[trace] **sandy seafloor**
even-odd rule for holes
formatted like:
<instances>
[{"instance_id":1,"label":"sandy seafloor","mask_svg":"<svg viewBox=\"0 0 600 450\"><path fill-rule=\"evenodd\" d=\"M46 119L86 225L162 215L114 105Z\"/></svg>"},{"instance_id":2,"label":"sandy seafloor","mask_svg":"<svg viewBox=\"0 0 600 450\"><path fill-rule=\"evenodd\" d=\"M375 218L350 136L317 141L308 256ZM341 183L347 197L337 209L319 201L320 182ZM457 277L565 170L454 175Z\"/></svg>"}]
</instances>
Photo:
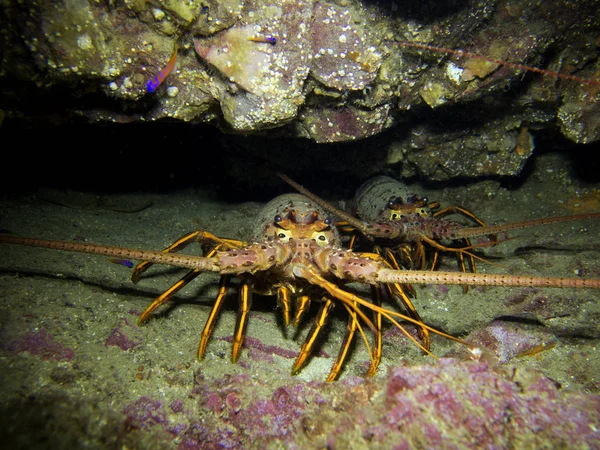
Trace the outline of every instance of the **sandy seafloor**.
<instances>
[{"instance_id":1,"label":"sandy seafloor","mask_svg":"<svg viewBox=\"0 0 600 450\"><path fill-rule=\"evenodd\" d=\"M129 281L130 269L98 256L2 245L0 249L0 384L2 416L1 445L5 448L326 448L403 448L396 435L405 436L408 448L468 448L487 444L494 448L536 448L546 430L563 426L552 422L528 429L526 424L491 438L466 437L462 425L443 426L444 416L477 414L467 408L446 411L443 404L419 404L420 411L437 411L438 416L424 419L440 430L440 447L426 430L414 431L418 420L390 423L385 414L390 388L391 377L400 370L423 372L423 384L444 376L444 363L461 378L474 365L484 365L483 370L527 396L528 382L539 370L556 389L556 398L583 413L589 426L577 448L600 448L598 413L600 386L600 291L510 288L475 288L464 294L461 287L416 286L415 305L427 323L475 343L493 347L483 362L471 361L461 345L433 336L432 351L440 357L451 355L458 359L437 361L423 355L400 334L386 324L383 361L374 380L362 381L369 357L359 339L337 383L324 384L346 325L343 310L333 315L319 349L297 377L288 374L310 324L308 317L298 331L283 329L274 298L255 297L247 331L247 343L237 364L230 362L230 338L234 328L237 299L233 288L202 362L195 360L199 337L217 290L218 275L206 274L190 284L143 326L136 326L136 318L152 300L186 272L168 267L154 267L136 286ZM171 193L102 195L41 189L33 193L5 195L0 202L0 229L19 235L160 250L190 230L206 229L220 236L245 239L261 203L226 203L210 190L183 190ZM468 207L490 224L600 210L600 185L588 185L572 177L563 158L554 154L537 158L533 171L522 185L510 191L491 181L438 190L421 190L432 200ZM589 221L554 225L510 233L517 238L485 251L496 265L478 265L481 272L600 278L600 222ZM457 270L453 258L446 259L444 269ZM534 406L528 413L534 419L538 413ZM556 449L569 444L558 439ZM192 245L186 252L200 251Z\"/></svg>"}]
</instances>

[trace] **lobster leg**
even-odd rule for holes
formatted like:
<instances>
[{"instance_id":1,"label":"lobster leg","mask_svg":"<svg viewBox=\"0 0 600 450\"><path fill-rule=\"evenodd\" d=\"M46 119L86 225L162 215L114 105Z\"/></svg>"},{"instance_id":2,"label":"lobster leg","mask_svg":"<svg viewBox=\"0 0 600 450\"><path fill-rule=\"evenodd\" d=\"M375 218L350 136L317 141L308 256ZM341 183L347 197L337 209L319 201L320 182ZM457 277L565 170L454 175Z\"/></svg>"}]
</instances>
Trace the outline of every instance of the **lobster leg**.
<instances>
[{"instance_id":1,"label":"lobster leg","mask_svg":"<svg viewBox=\"0 0 600 450\"><path fill-rule=\"evenodd\" d=\"M306 361L307 358L312 351L319 333L326 323L329 314L334 305L332 300L327 298L322 304L315 320L297 357L291 372L293 376L298 373Z\"/></svg>"},{"instance_id":2,"label":"lobster leg","mask_svg":"<svg viewBox=\"0 0 600 450\"><path fill-rule=\"evenodd\" d=\"M198 360L202 360L205 354L206 347L209 339L212 334L216 321L226 293L227 292L230 279L230 275L225 275L220 278L218 294L202 332L198 350Z\"/></svg>"},{"instance_id":3,"label":"lobster leg","mask_svg":"<svg viewBox=\"0 0 600 450\"><path fill-rule=\"evenodd\" d=\"M172 297L173 293L174 294L193 280L202 273L199 269L194 269L188 273L172 286L155 299L146 309L140 316L137 322L138 326L146 322L150 315Z\"/></svg>"},{"instance_id":4,"label":"lobster leg","mask_svg":"<svg viewBox=\"0 0 600 450\"><path fill-rule=\"evenodd\" d=\"M245 242L236 240L220 238L207 231L197 230L183 236L167 247L162 251L166 253L177 252L191 244L191 243L198 242L202 244L214 244L215 246L205 257L212 257L216 252L224 247L225 249L238 248L248 245ZM142 274L152 266L153 262L143 261L138 264L134 269L131 276L132 283L137 283L140 279Z\"/></svg>"},{"instance_id":5,"label":"lobster leg","mask_svg":"<svg viewBox=\"0 0 600 450\"><path fill-rule=\"evenodd\" d=\"M455 214L459 214L469 219L479 225L485 228L486 224L474 214L464 208L456 206L449 206L445 208L434 212L433 215L435 217L443 217L449 215Z\"/></svg>"},{"instance_id":6,"label":"lobster leg","mask_svg":"<svg viewBox=\"0 0 600 450\"><path fill-rule=\"evenodd\" d=\"M290 322L290 306L291 302L290 295L290 290L284 287L280 286L277 291L277 302L282 310L283 317L285 326L288 326Z\"/></svg>"},{"instance_id":7,"label":"lobster leg","mask_svg":"<svg viewBox=\"0 0 600 450\"><path fill-rule=\"evenodd\" d=\"M390 295L394 297L398 297L406 309L410 317L411 317L419 322L423 322L412 302L404 291L409 290L414 296L414 290L411 285L406 284L406 285L395 284L393 285L388 285L387 289ZM385 250L385 257L382 256L382 260L388 266L397 270L402 270L394 254L390 249L386 248ZM419 335L423 342L423 345L428 351L430 347L430 338L429 333L426 328L420 328ZM381 306L380 295L381 291L377 291L373 291L374 298L379 300L378 306ZM376 251L379 256L381 250L377 246ZM381 321L381 317L378 318L379 322Z\"/></svg>"},{"instance_id":8,"label":"lobster leg","mask_svg":"<svg viewBox=\"0 0 600 450\"><path fill-rule=\"evenodd\" d=\"M382 317L381 313L377 311L373 311L373 320L376 330L374 334L374 338L372 354L370 367L367 372L367 377L370 377L374 375L381 361L383 341L382 338ZM383 286L371 286L372 296L374 304L381 307L382 302L381 298ZM412 308L412 304L409 300L409 303Z\"/></svg>"},{"instance_id":9,"label":"lobster leg","mask_svg":"<svg viewBox=\"0 0 600 450\"><path fill-rule=\"evenodd\" d=\"M329 382L335 381L347 356L349 348L356 330L358 323L355 315L350 310L350 312L346 329L338 355L331 369L326 381ZM353 306L356 308L357 306Z\"/></svg>"},{"instance_id":10,"label":"lobster leg","mask_svg":"<svg viewBox=\"0 0 600 450\"><path fill-rule=\"evenodd\" d=\"M333 297L341 301L347 308L351 308L371 329L374 333L378 333L376 327L361 310L356 304L361 305L372 311L379 312L392 323L426 354L431 355L431 352L425 348L410 335L394 318L395 317L402 319L421 327L425 328L429 331L468 346L471 346L467 342L431 327L408 316L376 305L352 293L345 291L332 282L328 281L318 274L308 268L302 267L297 267L294 271L295 275L305 279L310 283L319 286L324 289ZM383 269L382 273L386 279L385 283L395 283L390 279L395 276L399 278L400 274L410 274L415 272L407 271L397 271L389 269ZM431 272L423 272L429 274Z\"/></svg>"},{"instance_id":11,"label":"lobster leg","mask_svg":"<svg viewBox=\"0 0 600 450\"><path fill-rule=\"evenodd\" d=\"M310 306L311 301L309 296L304 295L297 298L295 308L295 314L293 324L296 328L298 326L302 318Z\"/></svg>"},{"instance_id":12,"label":"lobster leg","mask_svg":"<svg viewBox=\"0 0 600 450\"><path fill-rule=\"evenodd\" d=\"M239 297L239 307L236 327L233 339L232 354L232 362L236 362L238 360L244 339L247 323L248 313L250 309L252 297L251 288L248 283L243 283L240 288Z\"/></svg>"}]
</instances>

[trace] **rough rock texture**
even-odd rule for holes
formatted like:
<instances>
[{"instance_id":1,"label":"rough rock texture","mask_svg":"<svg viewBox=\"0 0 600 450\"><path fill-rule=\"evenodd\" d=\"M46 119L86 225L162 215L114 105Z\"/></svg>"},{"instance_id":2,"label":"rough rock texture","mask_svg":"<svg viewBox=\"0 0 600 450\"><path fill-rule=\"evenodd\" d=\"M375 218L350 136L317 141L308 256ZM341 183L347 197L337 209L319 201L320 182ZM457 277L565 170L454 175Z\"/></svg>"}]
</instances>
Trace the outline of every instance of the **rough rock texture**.
<instances>
[{"instance_id":1,"label":"rough rock texture","mask_svg":"<svg viewBox=\"0 0 600 450\"><path fill-rule=\"evenodd\" d=\"M473 58L451 56L436 50L408 48L397 41L414 42L465 50L491 58L544 67L593 79L598 74L598 1L575 0L552 2L511 1L503 0L419 3L341 1L197 0L183 2L170 0L103 2L83 0L54 2L3 0L2 67L2 118L30 123L70 121L74 115L97 121L123 122L173 119L186 122L214 124L226 132L307 138L318 143L344 142L367 138L395 126L395 142L387 142L387 157L372 161L374 165L397 165L402 176L420 175L433 180L518 174L534 150L534 131L554 126L575 143L590 143L599 140L598 87L541 75L533 75ZM177 68L154 94L146 93L146 82L165 66L175 46L179 47Z\"/></svg>"}]
</instances>

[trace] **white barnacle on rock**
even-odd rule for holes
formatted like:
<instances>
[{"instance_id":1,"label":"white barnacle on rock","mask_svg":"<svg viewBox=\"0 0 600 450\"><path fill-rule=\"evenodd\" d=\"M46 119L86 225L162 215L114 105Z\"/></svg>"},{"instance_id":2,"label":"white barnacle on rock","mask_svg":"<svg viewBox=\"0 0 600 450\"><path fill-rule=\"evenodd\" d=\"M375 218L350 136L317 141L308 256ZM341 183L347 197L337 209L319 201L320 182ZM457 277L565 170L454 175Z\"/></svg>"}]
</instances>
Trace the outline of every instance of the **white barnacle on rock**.
<instances>
[{"instance_id":1,"label":"white barnacle on rock","mask_svg":"<svg viewBox=\"0 0 600 450\"><path fill-rule=\"evenodd\" d=\"M87 34L83 34L79 36L78 36L76 40L77 45L80 49L85 50L90 50L92 47L92 41L89 35Z\"/></svg>"},{"instance_id":2,"label":"white barnacle on rock","mask_svg":"<svg viewBox=\"0 0 600 450\"><path fill-rule=\"evenodd\" d=\"M165 16L165 12L159 8L154 8L152 11L153 16L155 20L160 21L162 21L163 20Z\"/></svg>"},{"instance_id":3,"label":"white barnacle on rock","mask_svg":"<svg viewBox=\"0 0 600 450\"><path fill-rule=\"evenodd\" d=\"M455 84L459 85L461 81L461 76L464 71L465 70L461 68L454 64L454 63L451 62L447 65L446 70L446 74Z\"/></svg>"}]
</instances>

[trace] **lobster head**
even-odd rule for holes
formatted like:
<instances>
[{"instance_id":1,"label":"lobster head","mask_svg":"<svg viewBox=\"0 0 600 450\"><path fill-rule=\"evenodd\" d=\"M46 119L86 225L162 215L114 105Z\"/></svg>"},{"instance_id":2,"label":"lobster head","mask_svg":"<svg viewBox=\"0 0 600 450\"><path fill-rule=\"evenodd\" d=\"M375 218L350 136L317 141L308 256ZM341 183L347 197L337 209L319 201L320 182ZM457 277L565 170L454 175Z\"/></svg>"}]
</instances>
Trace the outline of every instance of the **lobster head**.
<instances>
[{"instance_id":1,"label":"lobster head","mask_svg":"<svg viewBox=\"0 0 600 450\"><path fill-rule=\"evenodd\" d=\"M308 239L313 240L321 247L332 246L336 247L341 245L339 234L333 223L332 219L328 217L325 211L300 194L284 194L272 200L263 208L255 225L254 232L252 236L253 240L261 242L277 242L286 243L291 240Z\"/></svg>"}]
</instances>

